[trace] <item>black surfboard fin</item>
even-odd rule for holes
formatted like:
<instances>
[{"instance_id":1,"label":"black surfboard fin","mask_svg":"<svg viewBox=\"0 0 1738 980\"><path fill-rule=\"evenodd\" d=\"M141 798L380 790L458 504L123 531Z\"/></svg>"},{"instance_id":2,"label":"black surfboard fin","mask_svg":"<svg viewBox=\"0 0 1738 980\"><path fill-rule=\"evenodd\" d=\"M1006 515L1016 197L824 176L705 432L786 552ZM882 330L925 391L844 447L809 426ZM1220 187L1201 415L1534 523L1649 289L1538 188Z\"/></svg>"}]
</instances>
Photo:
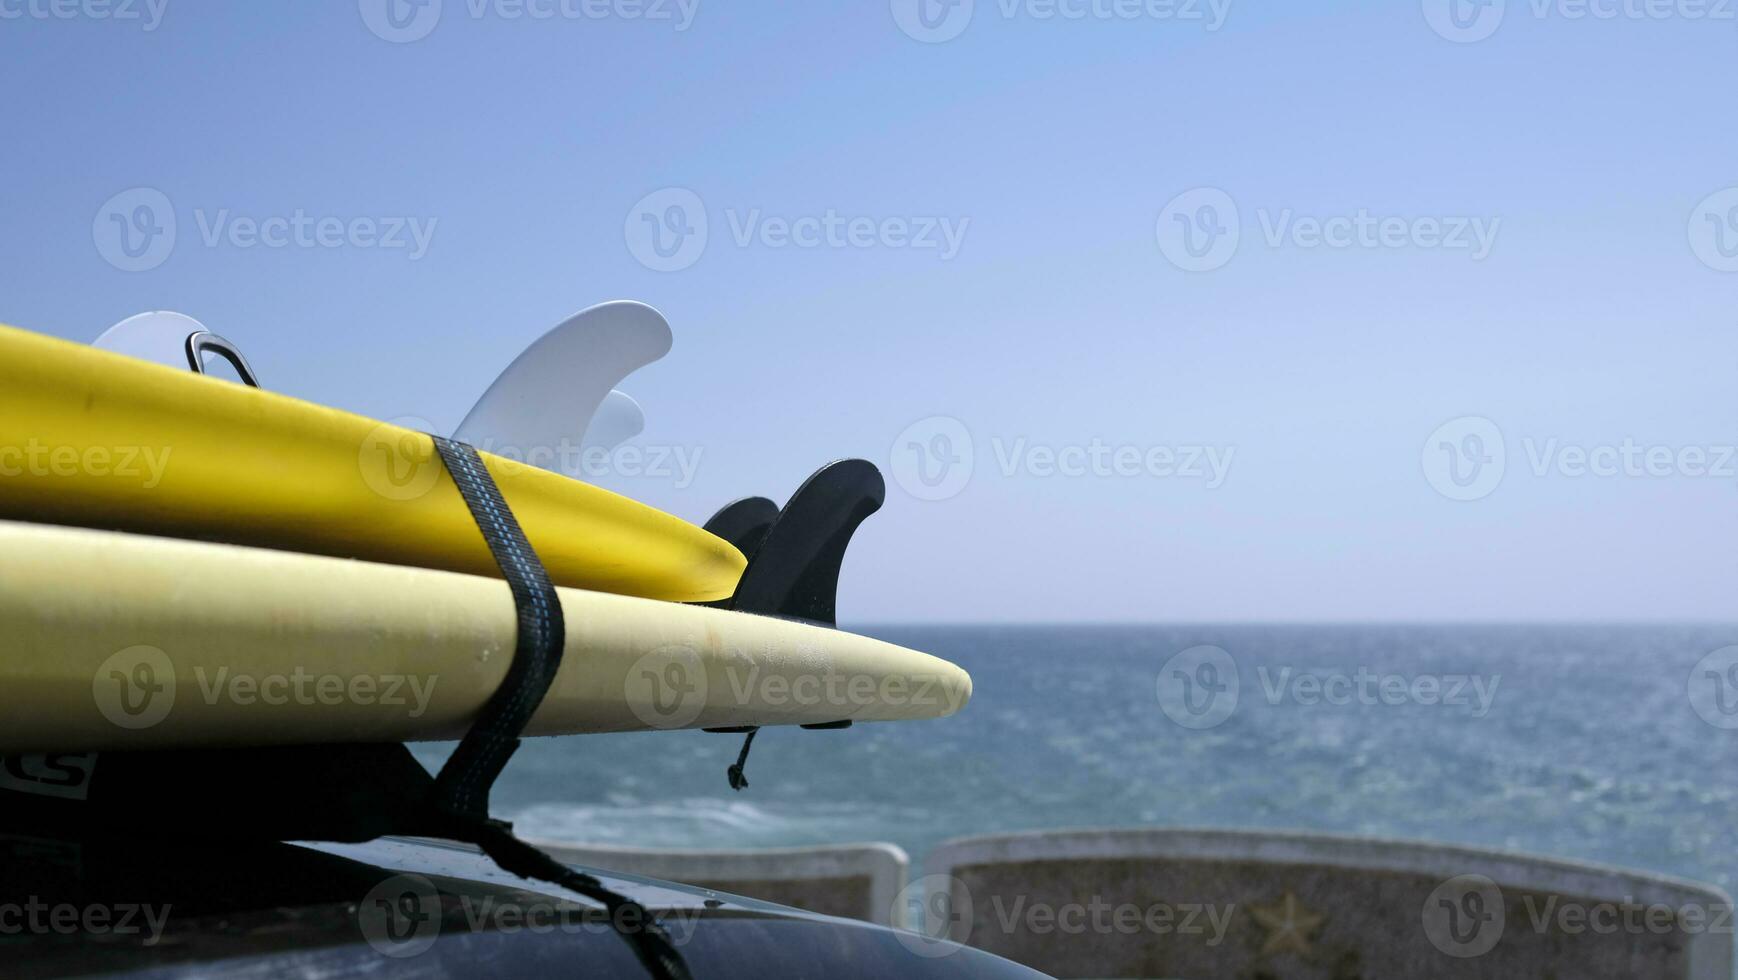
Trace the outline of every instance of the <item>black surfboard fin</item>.
<instances>
[{"instance_id":1,"label":"black surfboard fin","mask_svg":"<svg viewBox=\"0 0 1738 980\"><path fill-rule=\"evenodd\" d=\"M862 521L880 509L885 499L885 482L876 467L863 459L846 459L823 466L800 487L764 533L730 601L729 609L794 618L836 626L836 593L840 569L849 542Z\"/></svg>"},{"instance_id":2,"label":"black surfboard fin","mask_svg":"<svg viewBox=\"0 0 1738 980\"><path fill-rule=\"evenodd\" d=\"M779 508L769 499L762 497L747 497L735 501L721 508L704 526L704 530L729 542L751 560L758 551L768 531L779 515Z\"/></svg>"},{"instance_id":3,"label":"black surfboard fin","mask_svg":"<svg viewBox=\"0 0 1738 980\"><path fill-rule=\"evenodd\" d=\"M713 605L737 611L794 618L836 627L836 593L843 556L858 526L885 503L885 482L876 467L863 459L846 459L823 466L800 487L781 511L764 498L747 498L723 507L705 526L707 530L734 543L749 561L733 597ZM740 754L727 773L730 786L738 792L748 785L744 770L757 726L709 729L707 731L745 734ZM809 730L850 728L851 720L802 725Z\"/></svg>"}]
</instances>

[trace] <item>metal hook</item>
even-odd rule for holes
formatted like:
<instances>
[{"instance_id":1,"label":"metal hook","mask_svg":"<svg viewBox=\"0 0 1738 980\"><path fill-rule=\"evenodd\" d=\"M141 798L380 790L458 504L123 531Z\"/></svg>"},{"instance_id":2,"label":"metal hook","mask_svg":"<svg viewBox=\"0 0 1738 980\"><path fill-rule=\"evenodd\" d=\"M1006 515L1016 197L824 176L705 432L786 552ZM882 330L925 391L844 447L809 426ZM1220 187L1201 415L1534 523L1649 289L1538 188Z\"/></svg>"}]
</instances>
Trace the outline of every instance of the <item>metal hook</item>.
<instances>
[{"instance_id":1,"label":"metal hook","mask_svg":"<svg viewBox=\"0 0 1738 980\"><path fill-rule=\"evenodd\" d=\"M186 351L191 369L197 373L206 374L204 359L205 353L213 353L225 359L235 370L244 384L256 388L260 386L247 360L233 344L221 337L208 331L199 331L189 335L186 341Z\"/></svg>"}]
</instances>

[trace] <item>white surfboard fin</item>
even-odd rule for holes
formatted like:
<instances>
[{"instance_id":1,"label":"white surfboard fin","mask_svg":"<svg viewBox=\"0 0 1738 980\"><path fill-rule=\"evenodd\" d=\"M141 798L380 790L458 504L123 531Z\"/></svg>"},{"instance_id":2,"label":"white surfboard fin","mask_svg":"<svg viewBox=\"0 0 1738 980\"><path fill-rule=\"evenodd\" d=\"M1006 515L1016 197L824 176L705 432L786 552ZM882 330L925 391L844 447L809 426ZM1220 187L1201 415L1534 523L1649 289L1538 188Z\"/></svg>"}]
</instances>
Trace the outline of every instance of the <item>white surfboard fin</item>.
<instances>
[{"instance_id":1,"label":"white surfboard fin","mask_svg":"<svg viewBox=\"0 0 1738 980\"><path fill-rule=\"evenodd\" d=\"M189 336L207 331L197 319L177 312L158 311L142 313L125 319L111 327L92 342L91 346L185 370L192 368L186 353L186 341Z\"/></svg>"},{"instance_id":2,"label":"white surfboard fin","mask_svg":"<svg viewBox=\"0 0 1738 980\"><path fill-rule=\"evenodd\" d=\"M666 319L649 305L631 301L614 301L596 305L572 316L534 342L502 372L455 431L453 438L483 450L550 462L549 468L579 478L580 454L562 451L579 437L581 447L589 443L585 436L616 385L630 373L665 356L672 346L672 335ZM619 402L596 443L600 445L611 435L644 423L636 404L630 417Z\"/></svg>"},{"instance_id":3,"label":"white surfboard fin","mask_svg":"<svg viewBox=\"0 0 1738 980\"><path fill-rule=\"evenodd\" d=\"M611 450L644 431L645 421L643 410L636 400L620 390L611 390L599 407L585 431L581 448L588 450L592 449Z\"/></svg>"}]
</instances>

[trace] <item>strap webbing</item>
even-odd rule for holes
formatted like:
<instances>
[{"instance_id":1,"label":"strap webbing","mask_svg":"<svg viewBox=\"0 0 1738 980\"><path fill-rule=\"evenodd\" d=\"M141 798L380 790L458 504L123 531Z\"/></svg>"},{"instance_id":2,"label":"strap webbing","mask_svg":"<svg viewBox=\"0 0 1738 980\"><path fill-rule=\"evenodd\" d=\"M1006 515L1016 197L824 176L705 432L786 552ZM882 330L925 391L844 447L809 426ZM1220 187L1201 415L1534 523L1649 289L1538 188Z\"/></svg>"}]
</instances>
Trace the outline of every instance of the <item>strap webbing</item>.
<instances>
[{"instance_id":1,"label":"strap webbing","mask_svg":"<svg viewBox=\"0 0 1738 980\"><path fill-rule=\"evenodd\" d=\"M559 667L565 643L565 626L561 604L550 579L475 448L435 435L434 444L467 505L512 592L519 620L514 656L500 687L487 703L437 777L436 803L454 816L487 819L489 789L519 745L519 735L542 700Z\"/></svg>"},{"instance_id":2,"label":"strap webbing","mask_svg":"<svg viewBox=\"0 0 1738 980\"><path fill-rule=\"evenodd\" d=\"M560 665L565 642L565 625L558 593L475 448L434 435L433 441L511 590L518 615L518 629L514 657L503 680L435 779L433 801L447 836L477 844L504 869L525 878L551 882L602 903L644 967L658 980L689 980L691 973L666 932L641 905L607 888L598 879L567 867L513 835L509 824L489 818L488 791L518 747L522 731L544 697ZM624 929L624 921L639 924Z\"/></svg>"}]
</instances>

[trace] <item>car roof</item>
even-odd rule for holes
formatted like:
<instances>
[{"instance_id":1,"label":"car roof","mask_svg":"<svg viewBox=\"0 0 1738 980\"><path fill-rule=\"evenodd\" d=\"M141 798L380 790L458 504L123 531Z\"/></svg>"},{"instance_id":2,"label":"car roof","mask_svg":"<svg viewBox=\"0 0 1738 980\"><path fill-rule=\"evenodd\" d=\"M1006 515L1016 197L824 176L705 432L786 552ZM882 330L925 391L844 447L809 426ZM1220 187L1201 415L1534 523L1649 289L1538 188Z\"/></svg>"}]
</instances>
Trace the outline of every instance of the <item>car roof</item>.
<instances>
[{"instance_id":1,"label":"car roof","mask_svg":"<svg viewBox=\"0 0 1738 980\"><path fill-rule=\"evenodd\" d=\"M637 977L646 975L601 906L551 885L515 877L469 846L421 839L385 838L365 843L243 842L207 839L60 840L0 835L0 908L101 912L107 925L63 930L45 918L43 926L0 937L7 976L216 977L366 977L571 974L577 962L587 975ZM853 920L829 917L733 895L606 870L583 869L654 913L698 978L786 976L1033 977L1040 975L985 953Z\"/></svg>"}]
</instances>

